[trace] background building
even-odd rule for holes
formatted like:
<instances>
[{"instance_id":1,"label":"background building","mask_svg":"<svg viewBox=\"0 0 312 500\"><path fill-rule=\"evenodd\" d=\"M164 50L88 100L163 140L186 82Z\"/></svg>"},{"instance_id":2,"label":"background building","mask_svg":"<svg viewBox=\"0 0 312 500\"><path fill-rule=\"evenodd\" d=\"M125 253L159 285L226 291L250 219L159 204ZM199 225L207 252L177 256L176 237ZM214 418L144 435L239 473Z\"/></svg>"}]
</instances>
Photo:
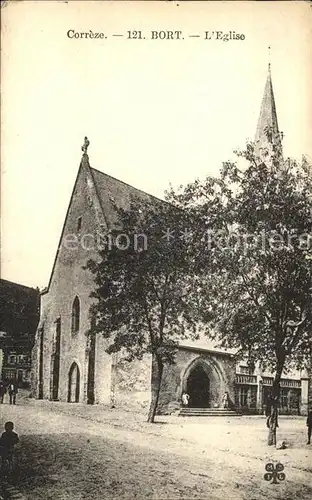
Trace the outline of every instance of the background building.
<instances>
[{"instance_id":1,"label":"background building","mask_svg":"<svg viewBox=\"0 0 312 500\"><path fill-rule=\"evenodd\" d=\"M38 290L0 279L0 342L2 366L1 367L1 376L3 380L15 380L19 387L30 387L31 362L31 350L34 343L36 330L39 319L39 306L40 298Z\"/></svg>"}]
</instances>

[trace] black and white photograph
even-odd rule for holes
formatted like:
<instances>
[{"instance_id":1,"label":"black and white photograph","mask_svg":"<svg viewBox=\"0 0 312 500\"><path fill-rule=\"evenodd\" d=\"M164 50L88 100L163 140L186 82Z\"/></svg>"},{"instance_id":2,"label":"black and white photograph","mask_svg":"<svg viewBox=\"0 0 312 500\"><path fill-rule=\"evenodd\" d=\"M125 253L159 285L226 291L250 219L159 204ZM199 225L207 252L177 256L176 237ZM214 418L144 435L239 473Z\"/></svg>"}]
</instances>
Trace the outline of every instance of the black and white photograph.
<instances>
[{"instance_id":1,"label":"black and white photograph","mask_svg":"<svg viewBox=\"0 0 312 500\"><path fill-rule=\"evenodd\" d=\"M310 1L31 1L1 1L1 266L0 289L0 500L295 500L309 500L312 495L312 11Z\"/></svg>"}]
</instances>

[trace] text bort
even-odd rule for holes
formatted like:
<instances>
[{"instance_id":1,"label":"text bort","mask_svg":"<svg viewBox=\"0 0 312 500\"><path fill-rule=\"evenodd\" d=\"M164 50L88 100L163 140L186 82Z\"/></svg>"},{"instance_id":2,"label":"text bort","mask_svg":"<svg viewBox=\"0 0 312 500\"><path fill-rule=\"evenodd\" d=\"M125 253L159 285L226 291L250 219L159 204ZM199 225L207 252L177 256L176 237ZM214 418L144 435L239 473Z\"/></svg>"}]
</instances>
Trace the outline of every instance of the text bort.
<instances>
[{"instance_id":1,"label":"text bort","mask_svg":"<svg viewBox=\"0 0 312 500\"><path fill-rule=\"evenodd\" d=\"M151 31L151 39L170 40L178 40L183 39L182 32L183 31L178 30L174 31L168 30L162 30L160 31Z\"/></svg>"}]
</instances>

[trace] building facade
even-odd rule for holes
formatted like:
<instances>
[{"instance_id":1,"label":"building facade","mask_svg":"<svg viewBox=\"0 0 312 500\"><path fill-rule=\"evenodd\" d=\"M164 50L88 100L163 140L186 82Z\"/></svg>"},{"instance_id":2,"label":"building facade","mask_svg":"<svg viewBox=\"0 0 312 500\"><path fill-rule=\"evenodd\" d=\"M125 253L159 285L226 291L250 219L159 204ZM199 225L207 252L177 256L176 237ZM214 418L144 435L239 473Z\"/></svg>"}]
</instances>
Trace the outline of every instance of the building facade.
<instances>
[{"instance_id":1,"label":"building facade","mask_svg":"<svg viewBox=\"0 0 312 500\"><path fill-rule=\"evenodd\" d=\"M268 373L263 373L259 370L255 370L251 375L246 366L239 365L236 367L235 386L235 406L240 409L243 413L264 413L269 403L270 394L273 381L273 375ZM292 372L281 379L280 404L280 414L291 414L295 415L307 413L308 401L308 393L309 381L307 373L303 372Z\"/></svg>"},{"instance_id":2,"label":"building facade","mask_svg":"<svg viewBox=\"0 0 312 500\"><path fill-rule=\"evenodd\" d=\"M139 407L145 408L149 403L153 374L151 359L147 356L141 361L127 362L120 354L109 355L105 352L106 342L101 336L92 335L92 323L89 312L92 301L90 295L94 288L93 276L84 267L89 259L97 259L97 243L100 234L107 233L117 224L115 206L127 209L132 196L151 201L152 196L90 167L86 141L79 169L66 216L48 287L41 294L41 315L32 356L32 385L36 397L72 402L99 403L112 406ZM207 344L203 346L193 345L180 345L173 365L166 367L163 376L159 404L159 412L170 413L180 408L182 392L190 393L190 407L221 408L224 392L228 393L231 406L245 412L264 412L273 378L270 374L248 373L243 365L237 367L233 354L218 351ZM299 374L282 379L281 411L287 413L298 413L306 410L308 388L307 379ZM269 72L262 102L255 143L260 155L267 139L266 128L271 128L276 136L276 141L280 141L271 77Z\"/></svg>"},{"instance_id":3,"label":"building facade","mask_svg":"<svg viewBox=\"0 0 312 500\"><path fill-rule=\"evenodd\" d=\"M40 299L38 290L4 280L0 280L0 291L1 305L0 322L1 376L2 380L7 381L11 380L16 382L19 387L29 388L31 383L31 353L35 340L36 329L39 321L39 305Z\"/></svg>"},{"instance_id":4,"label":"building facade","mask_svg":"<svg viewBox=\"0 0 312 500\"><path fill-rule=\"evenodd\" d=\"M19 388L29 388L31 383L31 349L26 349L22 347L19 349L11 349L4 353L3 359L2 374L2 380L15 380Z\"/></svg>"}]
</instances>

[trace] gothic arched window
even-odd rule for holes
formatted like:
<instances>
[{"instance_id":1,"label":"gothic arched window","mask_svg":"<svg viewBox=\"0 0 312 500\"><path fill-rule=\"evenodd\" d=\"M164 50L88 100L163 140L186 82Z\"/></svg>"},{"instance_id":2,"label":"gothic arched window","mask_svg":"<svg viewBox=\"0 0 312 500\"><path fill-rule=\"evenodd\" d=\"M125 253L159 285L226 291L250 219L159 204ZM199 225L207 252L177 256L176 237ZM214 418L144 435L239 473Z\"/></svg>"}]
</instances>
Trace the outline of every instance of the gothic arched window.
<instances>
[{"instance_id":1,"label":"gothic arched window","mask_svg":"<svg viewBox=\"0 0 312 500\"><path fill-rule=\"evenodd\" d=\"M80 321L80 302L78 297L76 296L73 302L72 309L72 333L76 333L79 331Z\"/></svg>"}]
</instances>

